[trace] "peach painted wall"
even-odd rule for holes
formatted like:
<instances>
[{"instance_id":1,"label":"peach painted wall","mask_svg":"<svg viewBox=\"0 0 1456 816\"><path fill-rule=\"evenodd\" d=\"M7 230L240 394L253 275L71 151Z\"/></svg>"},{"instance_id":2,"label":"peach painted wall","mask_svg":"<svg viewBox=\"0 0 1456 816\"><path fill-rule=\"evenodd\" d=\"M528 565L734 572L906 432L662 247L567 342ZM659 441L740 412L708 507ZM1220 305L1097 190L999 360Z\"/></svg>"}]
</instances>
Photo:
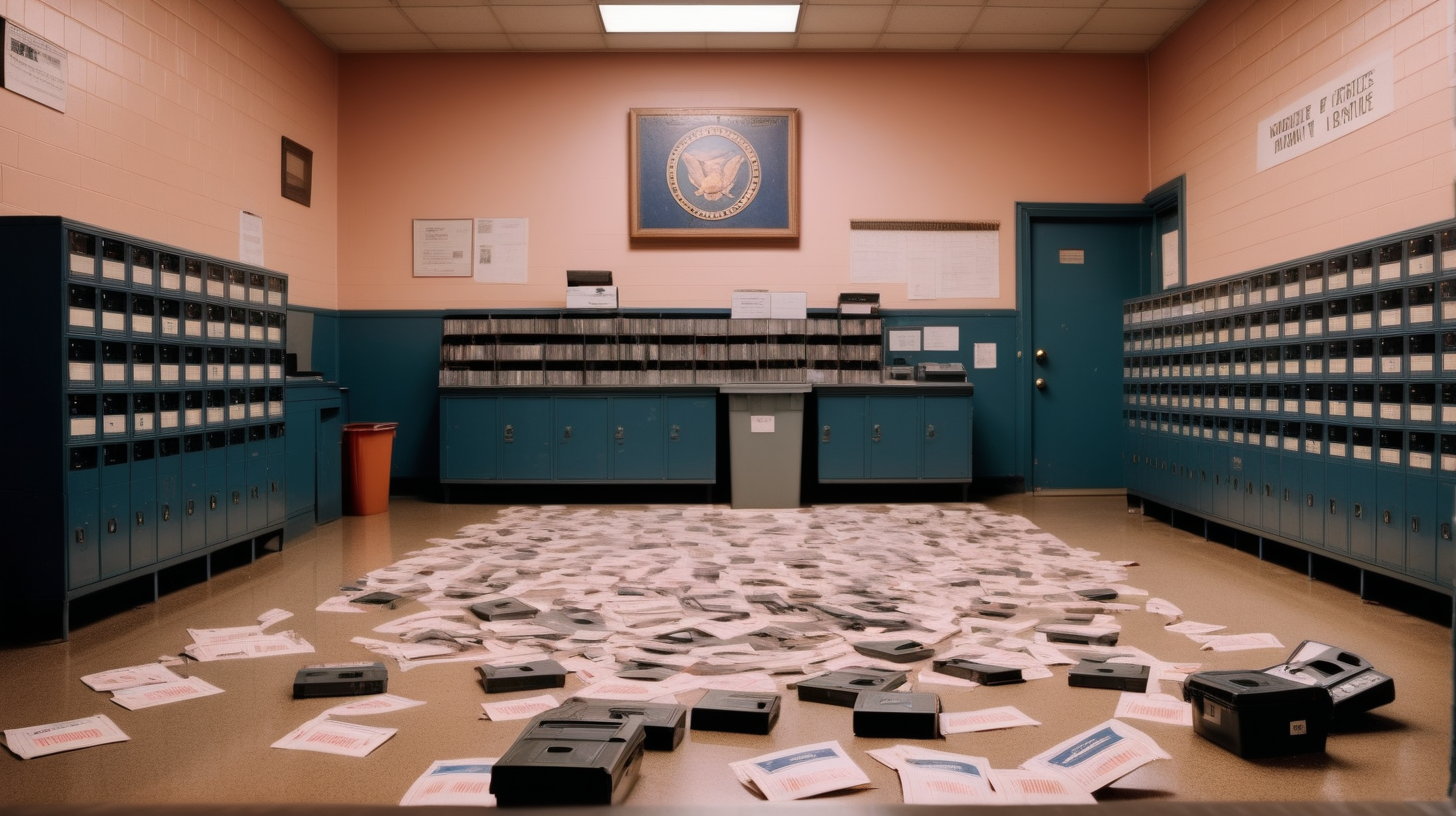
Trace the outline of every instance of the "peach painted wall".
<instances>
[{"instance_id":1,"label":"peach painted wall","mask_svg":"<svg viewBox=\"0 0 1456 816\"><path fill-rule=\"evenodd\" d=\"M340 57L340 307L346 309L456 309L558 307L564 303L565 269L613 269L624 307L727 307L733 288L808 291L810 307L833 306L840 291L879 290L887 307L985 308L1014 306L1014 205L1016 201L1137 202L1148 190L1146 73L1142 56L770 54L346 55ZM632 107L798 107L801 118L801 242L794 248L632 247L627 236L627 114ZM999 299L907 301L905 284L856 284L849 281L849 220L858 218L997 220L1001 221ZM514 217L530 218L529 281L525 285L477 284L463 280L411 277L412 218Z\"/></svg>"},{"instance_id":2,"label":"peach painted wall","mask_svg":"<svg viewBox=\"0 0 1456 816\"><path fill-rule=\"evenodd\" d=\"M1151 173L1154 185L1186 173L1188 281L1208 280L1453 217L1453 179L1456 175L1456 131L1453 127L1452 17L1456 0L1211 0L1150 55ZM1256 128L1262 119L1358 66L1387 53L1393 56L1396 108L1391 114L1335 141L1259 173L1256 169Z\"/></svg>"},{"instance_id":3,"label":"peach painted wall","mask_svg":"<svg viewBox=\"0 0 1456 816\"><path fill-rule=\"evenodd\" d=\"M61 215L153 240L227 258L237 258L240 209L263 217L265 265L290 275L292 303L331 308L337 304L337 57L279 5L253 0L0 0L0 14L69 51L67 108L64 114L0 89L0 215L36 214ZM315 151L312 205L309 209L280 196L280 137L285 135Z\"/></svg>"}]
</instances>

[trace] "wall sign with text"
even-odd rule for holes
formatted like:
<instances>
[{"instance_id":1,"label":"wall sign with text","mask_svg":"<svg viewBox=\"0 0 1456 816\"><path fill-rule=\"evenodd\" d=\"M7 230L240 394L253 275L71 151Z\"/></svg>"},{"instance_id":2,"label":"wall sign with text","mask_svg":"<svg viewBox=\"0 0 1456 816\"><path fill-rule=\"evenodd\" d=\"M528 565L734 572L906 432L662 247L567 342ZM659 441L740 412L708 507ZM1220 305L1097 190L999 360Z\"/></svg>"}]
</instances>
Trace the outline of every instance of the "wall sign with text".
<instances>
[{"instance_id":1,"label":"wall sign with text","mask_svg":"<svg viewBox=\"0 0 1456 816\"><path fill-rule=\"evenodd\" d=\"M1257 133L1257 170L1261 172L1336 140L1381 118L1394 109L1394 76L1392 56L1388 53L1373 61L1344 73L1339 77L1261 121Z\"/></svg>"}]
</instances>

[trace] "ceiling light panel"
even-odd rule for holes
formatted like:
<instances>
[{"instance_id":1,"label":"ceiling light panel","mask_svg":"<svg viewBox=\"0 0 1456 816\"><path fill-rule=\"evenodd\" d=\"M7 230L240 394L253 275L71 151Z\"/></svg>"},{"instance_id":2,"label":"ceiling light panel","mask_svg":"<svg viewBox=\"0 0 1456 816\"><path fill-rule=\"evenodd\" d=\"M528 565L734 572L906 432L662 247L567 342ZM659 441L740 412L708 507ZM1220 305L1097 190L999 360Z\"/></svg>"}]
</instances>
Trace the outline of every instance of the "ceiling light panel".
<instances>
[{"instance_id":1,"label":"ceiling light panel","mask_svg":"<svg viewBox=\"0 0 1456 816\"><path fill-rule=\"evenodd\" d=\"M799 5L614 5L604 4L599 6L603 24L609 33L703 32L790 33L795 30L799 12Z\"/></svg>"}]
</instances>

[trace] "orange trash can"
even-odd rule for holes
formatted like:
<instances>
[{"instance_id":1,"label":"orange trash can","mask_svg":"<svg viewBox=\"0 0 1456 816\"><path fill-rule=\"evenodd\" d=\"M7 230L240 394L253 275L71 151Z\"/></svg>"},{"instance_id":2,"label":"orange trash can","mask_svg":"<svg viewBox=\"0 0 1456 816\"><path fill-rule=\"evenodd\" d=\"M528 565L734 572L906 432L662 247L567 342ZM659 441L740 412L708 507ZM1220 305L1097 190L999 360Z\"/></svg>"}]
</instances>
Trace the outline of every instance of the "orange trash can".
<instances>
[{"instance_id":1,"label":"orange trash can","mask_svg":"<svg viewBox=\"0 0 1456 816\"><path fill-rule=\"evenodd\" d=\"M392 447L398 423L379 423L358 422L344 424L344 470L346 478L347 514L361 516L382 513L388 511Z\"/></svg>"}]
</instances>

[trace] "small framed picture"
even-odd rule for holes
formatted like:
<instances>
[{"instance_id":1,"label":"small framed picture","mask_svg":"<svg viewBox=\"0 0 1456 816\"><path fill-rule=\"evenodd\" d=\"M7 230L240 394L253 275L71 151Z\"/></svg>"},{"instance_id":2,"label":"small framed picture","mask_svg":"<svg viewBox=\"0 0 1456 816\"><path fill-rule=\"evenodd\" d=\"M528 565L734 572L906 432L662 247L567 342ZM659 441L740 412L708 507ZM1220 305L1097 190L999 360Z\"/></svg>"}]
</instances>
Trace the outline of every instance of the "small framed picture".
<instances>
[{"instance_id":1,"label":"small framed picture","mask_svg":"<svg viewBox=\"0 0 1456 816\"><path fill-rule=\"evenodd\" d=\"M631 238L719 239L754 238L795 239L799 237L797 110L782 108L727 108L723 109L631 109L629 115L629 233Z\"/></svg>"},{"instance_id":2,"label":"small framed picture","mask_svg":"<svg viewBox=\"0 0 1456 816\"><path fill-rule=\"evenodd\" d=\"M281 158L281 193L283 197L297 202L307 207L311 205L312 167L312 151L283 136Z\"/></svg>"}]
</instances>

